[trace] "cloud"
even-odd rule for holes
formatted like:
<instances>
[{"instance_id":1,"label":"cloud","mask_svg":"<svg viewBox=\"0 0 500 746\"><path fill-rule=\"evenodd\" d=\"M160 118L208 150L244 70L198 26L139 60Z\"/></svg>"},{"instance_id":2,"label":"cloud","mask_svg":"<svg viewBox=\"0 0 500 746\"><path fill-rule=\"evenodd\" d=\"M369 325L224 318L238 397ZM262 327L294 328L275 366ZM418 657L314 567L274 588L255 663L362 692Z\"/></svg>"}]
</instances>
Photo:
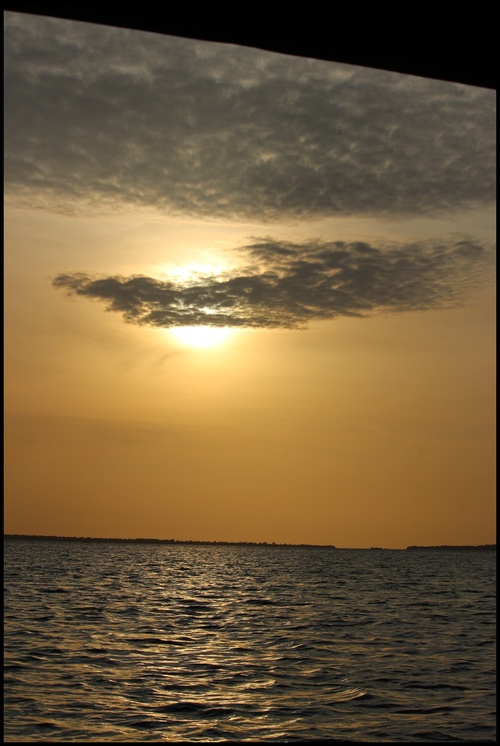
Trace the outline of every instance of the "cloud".
<instances>
[{"instance_id":1,"label":"cloud","mask_svg":"<svg viewBox=\"0 0 500 746\"><path fill-rule=\"evenodd\" d=\"M495 197L495 92L409 76L275 54L229 45L217 44L7 12L5 30L5 188L9 200L66 212L130 209L143 206L166 213L215 218L271 220L357 214L391 216L453 212L480 204L491 204Z\"/></svg>"},{"instance_id":2,"label":"cloud","mask_svg":"<svg viewBox=\"0 0 500 746\"><path fill-rule=\"evenodd\" d=\"M201 275L190 281L180 282L142 276L120 277L97 277L86 273L60 274L53 281L54 287L66 290L69 294L103 301L110 311L121 313L127 322L165 328L202 325L243 328L304 328L309 322L344 316L365 316L380 312L402 312L447 307L462 302L468 290L479 282L491 255L485 246L471 239L456 237L452 239L377 247L364 242L311 242L304 244L276 241L271 238L256 240L238 250L251 261L251 265L220 275Z\"/></svg>"}]
</instances>

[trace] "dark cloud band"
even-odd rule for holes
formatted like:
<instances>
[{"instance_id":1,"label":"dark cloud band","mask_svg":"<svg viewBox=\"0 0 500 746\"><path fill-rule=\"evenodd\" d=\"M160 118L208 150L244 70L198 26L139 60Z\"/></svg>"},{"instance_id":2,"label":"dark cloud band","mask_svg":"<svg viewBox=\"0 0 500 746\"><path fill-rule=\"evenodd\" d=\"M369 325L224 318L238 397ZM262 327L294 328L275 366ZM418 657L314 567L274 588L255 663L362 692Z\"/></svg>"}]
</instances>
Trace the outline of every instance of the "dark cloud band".
<instances>
[{"instance_id":1,"label":"dark cloud band","mask_svg":"<svg viewBox=\"0 0 500 746\"><path fill-rule=\"evenodd\" d=\"M74 295L103 301L109 310L121 313L128 322L164 328L201 325L242 328L301 328L314 320L331 319L341 316L364 316L379 312L401 312L446 307L461 302L467 291L479 281L489 259L489 252L484 245L472 240L462 239L394 245L388 248L376 247L364 242L316 242L297 244L266 239L253 242L242 249L251 261L249 267L225 274L204 276L183 283L142 276L122 277L99 277L81 273L57 275L52 284Z\"/></svg>"},{"instance_id":2,"label":"dark cloud band","mask_svg":"<svg viewBox=\"0 0 500 746\"><path fill-rule=\"evenodd\" d=\"M140 205L167 213L224 218L271 220L357 214L387 216L444 213L495 201L495 92L314 60L306 60L247 49L51 19L7 14L5 44L5 182L7 196L20 202L68 212L129 209Z\"/></svg>"}]
</instances>

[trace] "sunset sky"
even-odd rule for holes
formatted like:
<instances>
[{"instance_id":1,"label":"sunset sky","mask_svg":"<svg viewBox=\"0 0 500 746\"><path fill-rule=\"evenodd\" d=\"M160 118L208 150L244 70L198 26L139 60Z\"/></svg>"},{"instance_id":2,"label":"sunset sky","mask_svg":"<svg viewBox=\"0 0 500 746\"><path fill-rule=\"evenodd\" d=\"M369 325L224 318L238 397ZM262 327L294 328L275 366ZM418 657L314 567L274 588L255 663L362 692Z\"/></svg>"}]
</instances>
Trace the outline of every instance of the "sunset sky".
<instances>
[{"instance_id":1,"label":"sunset sky","mask_svg":"<svg viewBox=\"0 0 500 746\"><path fill-rule=\"evenodd\" d=\"M495 91L235 46L14 13L5 13L5 533L330 544L340 547L405 547L411 544L482 544L495 542Z\"/></svg>"}]
</instances>

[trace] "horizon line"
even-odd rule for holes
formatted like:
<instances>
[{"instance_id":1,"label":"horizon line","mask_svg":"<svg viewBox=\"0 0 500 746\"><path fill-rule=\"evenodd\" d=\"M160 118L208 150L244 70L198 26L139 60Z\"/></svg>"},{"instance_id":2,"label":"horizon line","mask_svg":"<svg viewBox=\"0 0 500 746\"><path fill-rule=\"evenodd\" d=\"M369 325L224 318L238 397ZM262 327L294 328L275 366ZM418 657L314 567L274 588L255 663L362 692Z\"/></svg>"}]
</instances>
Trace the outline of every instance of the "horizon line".
<instances>
[{"instance_id":1,"label":"horizon line","mask_svg":"<svg viewBox=\"0 0 500 746\"><path fill-rule=\"evenodd\" d=\"M186 539L166 539L141 537L137 538L123 538L111 537L75 536L35 534L12 534L4 533L4 539L25 540L33 539L38 540L102 542L125 542L167 544L223 545L248 546L322 548L329 549L353 549L387 551L400 551L424 549L496 549L496 544L456 545L443 544L439 545L410 545L406 547L392 548L375 546L367 547L338 547L332 544L293 543L289 542L245 541Z\"/></svg>"}]
</instances>

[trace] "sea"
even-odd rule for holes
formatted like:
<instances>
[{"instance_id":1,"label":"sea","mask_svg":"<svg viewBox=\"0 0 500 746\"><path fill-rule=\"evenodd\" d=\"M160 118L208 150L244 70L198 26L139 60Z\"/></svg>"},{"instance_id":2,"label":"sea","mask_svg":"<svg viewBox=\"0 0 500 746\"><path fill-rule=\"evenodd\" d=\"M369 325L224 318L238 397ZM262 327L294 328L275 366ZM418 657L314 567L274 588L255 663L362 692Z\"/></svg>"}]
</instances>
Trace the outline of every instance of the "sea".
<instances>
[{"instance_id":1,"label":"sea","mask_svg":"<svg viewBox=\"0 0 500 746\"><path fill-rule=\"evenodd\" d=\"M4 739L9 742L90 742L94 741L243 742L495 742L496 703L495 606L496 550L373 550L273 545L237 545L87 541L9 540L4 541L5 571Z\"/></svg>"}]
</instances>

